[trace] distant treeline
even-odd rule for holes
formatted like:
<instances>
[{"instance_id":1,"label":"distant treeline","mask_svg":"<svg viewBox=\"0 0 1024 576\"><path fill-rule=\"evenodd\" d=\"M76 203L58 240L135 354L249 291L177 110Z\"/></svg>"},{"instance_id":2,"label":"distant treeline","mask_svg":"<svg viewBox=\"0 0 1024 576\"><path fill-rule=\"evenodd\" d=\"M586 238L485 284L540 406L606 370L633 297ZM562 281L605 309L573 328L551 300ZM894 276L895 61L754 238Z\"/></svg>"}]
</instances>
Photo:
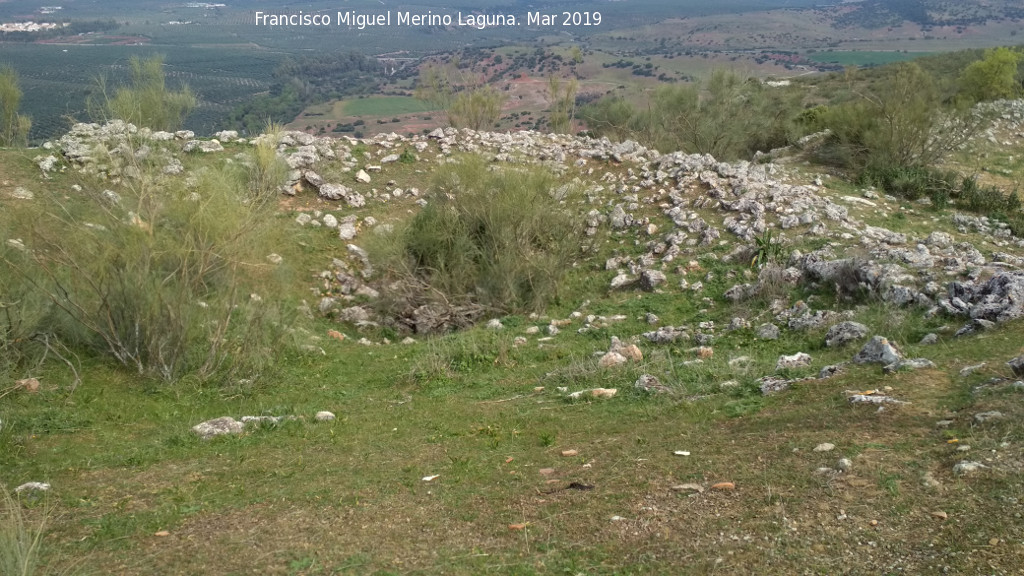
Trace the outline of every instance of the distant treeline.
<instances>
[{"instance_id":1,"label":"distant treeline","mask_svg":"<svg viewBox=\"0 0 1024 576\"><path fill-rule=\"evenodd\" d=\"M932 2L925 0L867 0L859 4L858 8L837 18L835 24L837 28L851 27L876 28L891 26L899 26L904 20L927 27L936 26L956 26L961 27L982 24L988 20L1001 18L1014 19L1024 17L1024 7L1004 6L998 14L994 14L981 4Z\"/></svg>"},{"instance_id":2,"label":"distant treeline","mask_svg":"<svg viewBox=\"0 0 1024 576\"><path fill-rule=\"evenodd\" d=\"M230 115L229 122L233 127L255 133L262 131L269 122L286 123L291 121L310 105L360 94L367 94L376 91L382 77L382 65L375 59L354 52L346 54L330 54L289 58L276 67L273 73L273 83L268 93L259 95L237 106Z\"/></svg>"}]
</instances>

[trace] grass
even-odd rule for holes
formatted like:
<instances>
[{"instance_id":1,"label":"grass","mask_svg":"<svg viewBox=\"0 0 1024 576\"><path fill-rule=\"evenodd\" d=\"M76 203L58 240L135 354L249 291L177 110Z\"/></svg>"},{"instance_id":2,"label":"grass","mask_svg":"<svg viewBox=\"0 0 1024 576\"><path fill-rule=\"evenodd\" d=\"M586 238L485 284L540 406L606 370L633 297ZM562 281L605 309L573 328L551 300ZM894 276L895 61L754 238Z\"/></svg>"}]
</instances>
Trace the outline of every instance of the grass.
<instances>
[{"instance_id":1,"label":"grass","mask_svg":"<svg viewBox=\"0 0 1024 576\"><path fill-rule=\"evenodd\" d=\"M343 109L345 114L349 116L387 116L425 112L437 109L430 104L412 97L398 96L374 96L372 97L355 99L346 101Z\"/></svg>"},{"instance_id":2,"label":"grass","mask_svg":"<svg viewBox=\"0 0 1024 576\"><path fill-rule=\"evenodd\" d=\"M897 566L909 573L1016 571L1024 530L1012 513L1024 494L1019 472L1024 453L1019 390L984 384L1005 372L1002 362L1023 352L1024 324L1020 321L955 342L943 328L955 321L891 309L871 299L855 310L855 319L901 344L909 357L927 356L940 368L885 376L877 366L850 366L831 380L799 382L785 393L763 398L754 380L773 371L778 356L803 351L814 358L802 376L850 358L857 348L826 349L823 329L784 333L778 341L756 340L752 329L726 330L732 316L743 315L755 326L774 318L758 301L727 306L720 294L735 282L751 281L749 262L723 262L728 246L684 254L702 267L686 278L705 282L704 294L608 292L612 272L595 270L608 256L642 251L631 232L594 237L593 255L567 270L560 296L537 313L502 316L503 330L480 327L410 344L358 345L359 336L379 342L387 332L312 320L308 339L326 353L280 353L273 381L251 386L217 386L187 378L168 386L136 376L94 357L82 358L82 382L72 390L70 371L60 362L26 369L42 383L39 393L15 392L0 399L0 483L47 481L53 485L54 517L45 534L41 562L56 569L74 565L86 572L129 574L177 573L356 574L655 574L766 573L885 573ZM644 360L609 371L597 367L612 335L626 340L650 329L645 314L657 313L663 326L714 322L714 356L697 365L691 341L657 346L640 339ZM288 233L287 266L307 274L293 286L298 301L338 250L336 232L294 225L291 213L274 217L274 228ZM395 162L358 189L372 201L354 212L307 195L291 199L303 208L397 221L415 200L373 201L371 186L425 187L424 165ZM226 415L296 416L296 420L203 442L188 429L200 421ZM864 220L893 229L950 229L924 212L896 221L896 205L880 199L878 209L851 207ZM29 169L30 159L4 154L0 177L65 191L77 177L68 173L44 182ZM885 409L847 404L843 391L885 387L910 404ZM561 387L570 392L598 387L618 388L616 397L602 401L567 401ZM632 383L643 373L656 375L674 393L659 395L636 392ZM953 478L952 465L964 459L991 459L989 468L974 476ZM833 309L834 294L802 288L791 294L819 309ZM661 208L652 203L635 211L668 230ZM589 315L625 317L578 335ZM973 413L1000 409L1006 418L975 426ZM525 331L569 319L556 337ZM845 474L818 473L843 457L854 463ZM961 367L984 362L988 367L966 379L957 376ZM695 496L673 487L697 482L708 490ZM189 157L190 168L218 165L215 158ZM915 344L928 331L942 335L934 347ZM797 233L786 230L787 247L806 247ZM334 422L313 421L320 409L336 413ZM835 195L857 194L852 186L835 183ZM350 334L344 342L325 336L333 328ZM733 491L709 490L717 482L734 482ZM942 484L938 491L921 482L929 474ZM824 441L837 445L832 452L813 452ZM670 285L683 276L669 269Z\"/></svg>"}]
</instances>

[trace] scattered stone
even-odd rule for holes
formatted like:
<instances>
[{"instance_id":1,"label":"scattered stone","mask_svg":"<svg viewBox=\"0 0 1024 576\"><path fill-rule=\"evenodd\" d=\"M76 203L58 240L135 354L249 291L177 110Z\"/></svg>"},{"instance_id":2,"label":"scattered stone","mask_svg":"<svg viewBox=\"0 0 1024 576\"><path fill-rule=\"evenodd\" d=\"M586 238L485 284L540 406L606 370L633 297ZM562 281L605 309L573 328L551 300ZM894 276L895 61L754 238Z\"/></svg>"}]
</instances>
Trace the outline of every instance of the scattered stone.
<instances>
[{"instance_id":1,"label":"scattered stone","mask_svg":"<svg viewBox=\"0 0 1024 576\"><path fill-rule=\"evenodd\" d=\"M633 284L636 280L632 277L625 273L621 273L612 279L610 284L610 288L614 290L617 289L624 288Z\"/></svg>"},{"instance_id":2,"label":"scattered stone","mask_svg":"<svg viewBox=\"0 0 1024 576\"><path fill-rule=\"evenodd\" d=\"M976 424L983 424L989 421L998 420L1002 419L1004 416L1001 412L997 411L988 411L980 413L974 415L973 419Z\"/></svg>"},{"instance_id":3,"label":"scattered stone","mask_svg":"<svg viewBox=\"0 0 1024 576\"><path fill-rule=\"evenodd\" d=\"M487 328L493 330L500 330L504 328L504 326L499 319L494 318L488 321L486 325Z\"/></svg>"},{"instance_id":4,"label":"scattered stone","mask_svg":"<svg viewBox=\"0 0 1024 576\"><path fill-rule=\"evenodd\" d=\"M935 345L938 341L938 334L930 333L923 337L919 344L922 345Z\"/></svg>"},{"instance_id":5,"label":"scattered stone","mask_svg":"<svg viewBox=\"0 0 1024 576\"><path fill-rule=\"evenodd\" d=\"M278 265L282 263L284 259L280 255L275 253L270 253L266 258L271 264Z\"/></svg>"},{"instance_id":6,"label":"scattered stone","mask_svg":"<svg viewBox=\"0 0 1024 576\"><path fill-rule=\"evenodd\" d=\"M730 491L735 490L735 484L732 482L720 482L711 486L711 490L722 491Z\"/></svg>"},{"instance_id":7,"label":"scattered stone","mask_svg":"<svg viewBox=\"0 0 1024 576\"><path fill-rule=\"evenodd\" d=\"M757 328L756 333L757 338L765 340L777 340L780 335L780 330L778 326L769 323L761 325Z\"/></svg>"},{"instance_id":8,"label":"scattered stone","mask_svg":"<svg viewBox=\"0 0 1024 576\"><path fill-rule=\"evenodd\" d=\"M921 369L927 369L936 368L935 363L928 359L924 358L916 358L912 359L903 359L883 367L883 371L888 374L889 374L901 371L911 371Z\"/></svg>"},{"instance_id":9,"label":"scattered stone","mask_svg":"<svg viewBox=\"0 0 1024 576\"><path fill-rule=\"evenodd\" d=\"M358 230L355 223L351 221L344 221L337 225L339 239L343 241L351 240L355 238L358 232Z\"/></svg>"},{"instance_id":10,"label":"scattered stone","mask_svg":"<svg viewBox=\"0 0 1024 576\"><path fill-rule=\"evenodd\" d=\"M15 492L19 494L26 492L46 492L50 490L52 486L48 483L42 482L28 482L23 484L22 484L15 488Z\"/></svg>"},{"instance_id":11,"label":"scattered stone","mask_svg":"<svg viewBox=\"0 0 1024 576\"><path fill-rule=\"evenodd\" d=\"M574 449L568 449L570 450L565 450L561 451L561 456L566 457L573 457L578 455L578 451Z\"/></svg>"},{"instance_id":12,"label":"scattered stone","mask_svg":"<svg viewBox=\"0 0 1024 576\"><path fill-rule=\"evenodd\" d=\"M830 378L840 373L842 369L839 365L829 365L824 367L820 370L818 375L818 379L825 379Z\"/></svg>"},{"instance_id":13,"label":"scattered stone","mask_svg":"<svg viewBox=\"0 0 1024 576\"><path fill-rule=\"evenodd\" d=\"M983 464L975 461L968 461L964 460L956 464L953 468L953 474L958 477L962 477L987 467Z\"/></svg>"},{"instance_id":14,"label":"scattered stone","mask_svg":"<svg viewBox=\"0 0 1024 576\"><path fill-rule=\"evenodd\" d=\"M759 380L761 393L766 396L787 390L790 386L791 382L785 379L773 376L765 376Z\"/></svg>"},{"instance_id":15,"label":"scattered stone","mask_svg":"<svg viewBox=\"0 0 1024 576\"><path fill-rule=\"evenodd\" d=\"M665 344L674 343L681 340L685 341L689 339L689 334L683 329L669 326L660 328L656 331L644 333L643 336L652 343L661 344Z\"/></svg>"},{"instance_id":16,"label":"scattered stone","mask_svg":"<svg viewBox=\"0 0 1024 576\"><path fill-rule=\"evenodd\" d=\"M356 173L355 178L357 181L362 183L367 184L371 182L371 178L366 171L361 169Z\"/></svg>"},{"instance_id":17,"label":"scattered stone","mask_svg":"<svg viewBox=\"0 0 1024 576\"><path fill-rule=\"evenodd\" d=\"M640 274L639 287L645 291L653 291L658 286L666 282L667 278L665 274L659 271L653 270L645 270Z\"/></svg>"},{"instance_id":18,"label":"scattered stone","mask_svg":"<svg viewBox=\"0 0 1024 576\"><path fill-rule=\"evenodd\" d=\"M809 366L811 364L812 360L811 356L802 352L796 354L787 356L783 355L779 357L776 366L776 371L792 368L797 368Z\"/></svg>"},{"instance_id":19,"label":"scattered stone","mask_svg":"<svg viewBox=\"0 0 1024 576\"><path fill-rule=\"evenodd\" d=\"M835 449L835 445L831 443L822 443L818 445L812 450L815 452L828 452Z\"/></svg>"},{"instance_id":20,"label":"scattered stone","mask_svg":"<svg viewBox=\"0 0 1024 576\"><path fill-rule=\"evenodd\" d=\"M853 363L880 363L884 365L892 364L902 359L902 355L898 349L885 338L881 336L874 336L853 358Z\"/></svg>"},{"instance_id":21,"label":"scattered stone","mask_svg":"<svg viewBox=\"0 0 1024 576\"><path fill-rule=\"evenodd\" d=\"M856 393L846 392L848 401L852 403L859 403L879 405L890 404L896 405L909 404L909 402L898 400L889 396L875 392L871 393Z\"/></svg>"},{"instance_id":22,"label":"scattered stone","mask_svg":"<svg viewBox=\"0 0 1024 576\"><path fill-rule=\"evenodd\" d=\"M968 366L960 370L959 375L961 378L966 377L972 374L978 370L986 366L986 362L974 365Z\"/></svg>"},{"instance_id":23,"label":"scattered stone","mask_svg":"<svg viewBox=\"0 0 1024 576\"><path fill-rule=\"evenodd\" d=\"M616 352L609 352L602 356L600 360L596 364L602 368L613 368L616 366L621 366L627 362L626 357Z\"/></svg>"},{"instance_id":24,"label":"scattered stone","mask_svg":"<svg viewBox=\"0 0 1024 576\"><path fill-rule=\"evenodd\" d=\"M826 335L825 342L827 347L833 347L842 346L862 339L868 334L868 329L865 325L851 321L845 321L831 327Z\"/></svg>"},{"instance_id":25,"label":"scattered stone","mask_svg":"<svg viewBox=\"0 0 1024 576\"><path fill-rule=\"evenodd\" d=\"M660 393L664 393L671 392L669 388L662 384L658 378L652 375L647 374L643 374L635 381L634 386L637 389L645 392Z\"/></svg>"},{"instance_id":26,"label":"scattered stone","mask_svg":"<svg viewBox=\"0 0 1024 576\"><path fill-rule=\"evenodd\" d=\"M516 347L522 346L526 344L528 342L526 338L522 336L518 336L514 338L513 342L513 346Z\"/></svg>"},{"instance_id":27,"label":"scattered stone","mask_svg":"<svg viewBox=\"0 0 1024 576\"><path fill-rule=\"evenodd\" d=\"M617 389L595 388L597 389L584 390L572 393L567 396L574 401L588 395L596 398L613 398L617 393Z\"/></svg>"},{"instance_id":28,"label":"scattered stone","mask_svg":"<svg viewBox=\"0 0 1024 576\"><path fill-rule=\"evenodd\" d=\"M1011 369L1014 375L1018 377L1024 376L1024 354L1011 360L1006 363Z\"/></svg>"},{"instance_id":29,"label":"scattered stone","mask_svg":"<svg viewBox=\"0 0 1024 576\"><path fill-rule=\"evenodd\" d=\"M703 493L705 489L700 484L692 483L688 483L686 484L676 485L672 487L672 490L678 492L687 492L699 494Z\"/></svg>"},{"instance_id":30,"label":"scattered stone","mask_svg":"<svg viewBox=\"0 0 1024 576\"><path fill-rule=\"evenodd\" d=\"M315 416L315 420L319 422L326 422L336 420L336 415L329 411L318 411Z\"/></svg>"},{"instance_id":31,"label":"scattered stone","mask_svg":"<svg viewBox=\"0 0 1024 576\"><path fill-rule=\"evenodd\" d=\"M935 489L941 488L941 484L934 476L931 472L926 472L922 477L922 485L926 487L926 488Z\"/></svg>"},{"instance_id":32,"label":"scattered stone","mask_svg":"<svg viewBox=\"0 0 1024 576\"><path fill-rule=\"evenodd\" d=\"M853 464L851 460L847 458L840 458L837 463L836 468L839 471L843 473L848 472L852 469Z\"/></svg>"},{"instance_id":33,"label":"scattered stone","mask_svg":"<svg viewBox=\"0 0 1024 576\"><path fill-rule=\"evenodd\" d=\"M216 436L231 434L241 434L244 430L244 423L236 420L233 417L223 417L209 420L196 425L191 430L199 436L202 440L208 440Z\"/></svg>"}]
</instances>

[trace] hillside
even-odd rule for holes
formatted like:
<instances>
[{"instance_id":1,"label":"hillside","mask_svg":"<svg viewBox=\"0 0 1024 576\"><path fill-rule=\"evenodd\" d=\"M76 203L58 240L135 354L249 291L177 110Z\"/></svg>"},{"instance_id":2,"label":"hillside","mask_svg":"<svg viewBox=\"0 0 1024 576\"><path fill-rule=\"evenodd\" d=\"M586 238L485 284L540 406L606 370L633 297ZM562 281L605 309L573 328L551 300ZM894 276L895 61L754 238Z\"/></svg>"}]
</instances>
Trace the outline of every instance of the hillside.
<instances>
[{"instance_id":1,"label":"hillside","mask_svg":"<svg viewBox=\"0 0 1024 576\"><path fill-rule=\"evenodd\" d=\"M183 238L205 238L262 198L273 200L261 220L239 220L244 244L183 247L216 260L235 254L258 282L225 300L213 283L202 298L160 301L162 323L185 315L214 330L210 343L240 342L267 358L251 373L229 371L171 379L115 358L70 326L54 308L24 338L42 343L40 332L64 335L67 346L48 340L32 362L9 364L0 386L0 481L10 489L44 481L49 489L22 487L16 508L30 526L47 518L41 558L51 571L130 574L191 573L328 574L1015 573L1024 554L1022 413L1024 334L1024 241L993 217L906 201L817 172L797 148L777 152L766 163L721 163L710 157L660 152L636 144L558 135L437 130L428 135L333 139L280 131L249 140L224 131L211 139L114 124L78 126L39 149L0 152L0 231L6 285L6 335L15 334L26 302L75 303L80 295L52 293L46 276L32 276L30 262L66 262L72 289L88 290L88 261L60 260L61 250L117 265L110 278L125 278ZM472 175L496 187L532 177L550 183L541 192L570 223L550 236L580 234L552 298L532 313L411 292L377 259L422 211L456 206ZM273 163L286 162L284 190L218 205L215 186ZM992 159L1010 155L1024 124L1024 102L1002 103L1001 121L981 142ZM237 324L274 310L258 328L272 340L217 329L220 305ZM184 266L144 290L163 290L193 270ZM482 156L483 173L462 172ZM182 236L181 221L203 232ZM39 283L17 284L25 272ZM15 338L4 351L23 350Z\"/></svg>"}]
</instances>

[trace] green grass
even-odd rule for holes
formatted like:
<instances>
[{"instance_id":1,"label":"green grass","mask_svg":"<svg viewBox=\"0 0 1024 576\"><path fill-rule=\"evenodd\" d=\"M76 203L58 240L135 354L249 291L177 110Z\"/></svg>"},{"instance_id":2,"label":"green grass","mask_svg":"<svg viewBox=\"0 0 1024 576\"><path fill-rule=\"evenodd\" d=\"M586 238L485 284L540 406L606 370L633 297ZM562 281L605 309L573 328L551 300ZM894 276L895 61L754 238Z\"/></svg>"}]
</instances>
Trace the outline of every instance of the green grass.
<instances>
[{"instance_id":1,"label":"green grass","mask_svg":"<svg viewBox=\"0 0 1024 576\"><path fill-rule=\"evenodd\" d=\"M355 99L346 101L343 109L346 116L389 116L430 111L437 109L430 104L412 97L398 96L375 96L371 97Z\"/></svg>"},{"instance_id":2,"label":"green grass","mask_svg":"<svg viewBox=\"0 0 1024 576\"><path fill-rule=\"evenodd\" d=\"M503 331L475 328L410 344L358 345L358 337L398 339L390 328L358 328L315 319L304 337L326 353L281 353L272 379L253 386L203 384L187 378L169 385L143 379L83 353L79 369L84 380L72 390L70 371L59 361L23 369L43 383L39 393L13 392L0 399L0 482L12 487L28 481L50 481L55 510L42 546L42 563L56 569L74 565L86 573L151 574L157 573L376 574L670 574L835 572L884 573L897 563L914 573L1015 571L1024 531L1011 512L1024 493L1016 463L1024 461L1021 392L1000 386L971 391L1005 372L1004 361L1023 352L1024 324L1019 321L954 342L949 333L958 320L893 309L870 299L855 309L855 319L901 344L909 357L928 356L939 369L884 376L878 366L850 366L832 380L799 382L785 393L763 398L754 381L772 372L779 355L808 352L814 364L796 377L851 358L858 346L826 349L823 329L784 333L779 341L756 340L752 329L726 330L732 316L744 316L755 326L773 319L764 302L725 303L720 294L734 283L753 280L748 262L723 262L729 246L693 250L676 261L696 260L702 268L685 276L705 283L705 293L609 291L604 258L643 251L633 232L600 232L591 255L567 271L559 296L534 318L524 313L502 318ZM610 371L596 366L612 335L625 339L648 330L645 314L660 315L662 326L715 322L714 356L697 365L692 341L658 346L639 340L645 359ZM336 234L324 228L298 227L287 210L274 218L290 268L308 273L295 283L293 297L316 303L316 278L340 252ZM414 199L394 199L351 210L301 193L292 206L393 223L407 217ZM298 419L204 442L189 430L200 421L226 415L276 415ZM950 227L923 210L896 220L896 205L879 199L879 209L850 209L873 224L919 233ZM84 179L71 173L43 181L27 157L4 152L0 178L61 191ZM370 185L351 184L367 197L390 178L401 188L428 186L430 164L386 164ZM909 405L886 408L849 405L843 391L888 387ZM800 287L789 295L822 310L839 307L829 290ZM992 458L992 467L973 477L953 478L952 465L964 458ZM644 373L657 376L673 394L653 395L634 391L633 382ZM568 401L560 386L571 392L599 387L619 389L612 399ZM706 488L727 480L736 490L689 495L672 487L695 482ZM644 203L634 212L668 231L671 226L658 205ZM572 312L625 318L578 335L584 321ZM550 341L525 332L563 318L572 320ZM973 413L1000 409L1006 419L973 425ZM854 461L848 474L820 474L842 456ZM187 158L190 168L223 166L219 156ZM830 194L857 194L856 187L830 179ZM967 380L957 376L963 365L989 363ZM915 344L929 331L942 335L934 347ZM808 248L797 232L784 231L791 247ZM335 412L334 422L314 422L318 410ZM925 473L942 482L941 491L923 486ZM341 343L325 335L334 328L350 335ZM822 441L837 445L831 453L813 452ZM947 440L973 446L966 456ZM954 420L947 429L934 428L940 419ZM570 168L563 180L586 175ZM683 275L669 268L669 285ZM859 554L868 541L880 546ZM946 511L946 523L931 514Z\"/></svg>"}]
</instances>

